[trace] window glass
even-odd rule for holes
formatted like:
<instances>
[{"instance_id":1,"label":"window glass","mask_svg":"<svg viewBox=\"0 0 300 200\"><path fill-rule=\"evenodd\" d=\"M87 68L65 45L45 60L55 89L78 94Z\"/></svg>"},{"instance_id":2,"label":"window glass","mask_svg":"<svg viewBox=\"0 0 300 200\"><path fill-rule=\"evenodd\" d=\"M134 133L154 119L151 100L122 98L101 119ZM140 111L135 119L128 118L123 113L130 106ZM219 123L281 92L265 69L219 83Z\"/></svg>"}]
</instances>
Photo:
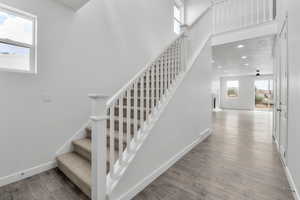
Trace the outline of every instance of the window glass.
<instances>
[{"instance_id":1,"label":"window glass","mask_svg":"<svg viewBox=\"0 0 300 200\"><path fill-rule=\"evenodd\" d=\"M180 23L181 19L181 13L180 8L179 8L176 6L174 6L174 18L178 20L176 21L179 21Z\"/></svg>"},{"instance_id":2,"label":"window glass","mask_svg":"<svg viewBox=\"0 0 300 200\"><path fill-rule=\"evenodd\" d=\"M3 68L21 70L26 70L26 71L30 70L30 49L28 48L20 47L12 45L1 43L0 44L0 67Z\"/></svg>"},{"instance_id":3,"label":"window glass","mask_svg":"<svg viewBox=\"0 0 300 200\"><path fill-rule=\"evenodd\" d=\"M32 46L33 42L33 21L17 15L14 15L8 12L6 12L0 9L0 38L5 39L7 39L15 41L22 43L31 44Z\"/></svg>"},{"instance_id":4,"label":"window glass","mask_svg":"<svg viewBox=\"0 0 300 200\"><path fill-rule=\"evenodd\" d=\"M239 81L227 81L226 85L227 87L227 96L230 97L238 97L239 93Z\"/></svg>"},{"instance_id":5,"label":"window glass","mask_svg":"<svg viewBox=\"0 0 300 200\"><path fill-rule=\"evenodd\" d=\"M181 28L180 27L181 24L176 20L174 20L174 31L176 34L180 34L181 29L180 31Z\"/></svg>"},{"instance_id":6,"label":"window glass","mask_svg":"<svg viewBox=\"0 0 300 200\"><path fill-rule=\"evenodd\" d=\"M36 35L35 33L36 17L19 10L13 8L7 7L4 5L0 5L0 68L10 71L17 72L15 71L26 72L36 72Z\"/></svg>"}]
</instances>

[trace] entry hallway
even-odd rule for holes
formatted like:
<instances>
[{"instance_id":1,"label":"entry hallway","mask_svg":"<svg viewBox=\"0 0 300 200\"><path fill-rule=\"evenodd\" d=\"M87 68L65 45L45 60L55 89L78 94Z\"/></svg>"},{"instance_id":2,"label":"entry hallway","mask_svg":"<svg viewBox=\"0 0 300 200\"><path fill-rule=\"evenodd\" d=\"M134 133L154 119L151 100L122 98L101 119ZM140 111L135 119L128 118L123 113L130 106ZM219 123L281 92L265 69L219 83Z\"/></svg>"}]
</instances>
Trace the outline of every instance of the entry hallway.
<instances>
[{"instance_id":1,"label":"entry hallway","mask_svg":"<svg viewBox=\"0 0 300 200\"><path fill-rule=\"evenodd\" d=\"M272 141L272 112L230 111L222 111L213 114L213 135L195 148L137 196L133 200L239 200L292 200L293 196L289 190L289 186L275 146Z\"/></svg>"},{"instance_id":2,"label":"entry hallway","mask_svg":"<svg viewBox=\"0 0 300 200\"><path fill-rule=\"evenodd\" d=\"M213 113L214 122L213 131L213 135L200 144L184 157L165 173L157 179L143 191L133 199L135 200L293 200L292 194L289 191L288 183L275 146L272 142L272 116L270 112L226 111ZM44 173L10 185L0 188L0 200L87 200L88 198L84 195L57 170L51 170Z\"/></svg>"}]
</instances>

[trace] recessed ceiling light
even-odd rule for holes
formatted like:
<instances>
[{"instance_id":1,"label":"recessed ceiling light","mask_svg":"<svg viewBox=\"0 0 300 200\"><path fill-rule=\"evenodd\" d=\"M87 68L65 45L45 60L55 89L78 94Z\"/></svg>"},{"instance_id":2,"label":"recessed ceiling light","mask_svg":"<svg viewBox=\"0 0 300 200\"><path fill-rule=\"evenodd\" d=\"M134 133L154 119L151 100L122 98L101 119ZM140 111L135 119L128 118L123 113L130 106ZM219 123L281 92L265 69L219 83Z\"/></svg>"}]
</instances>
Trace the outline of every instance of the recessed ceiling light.
<instances>
[{"instance_id":1,"label":"recessed ceiling light","mask_svg":"<svg viewBox=\"0 0 300 200\"><path fill-rule=\"evenodd\" d=\"M249 66L249 64L247 63L243 64L246 66Z\"/></svg>"},{"instance_id":2,"label":"recessed ceiling light","mask_svg":"<svg viewBox=\"0 0 300 200\"><path fill-rule=\"evenodd\" d=\"M249 57L245 56L240 57L243 59L247 59Z\"/></svg>"},{"instance_id":3,"label":"recessed ceiling light","mask_svg":"<svg viewBox=\"0 0 300 200\"><path fill-rule=\"evenodd\" d=\"M238 48L244 48L244 45L241 44L236 47Z\"/></svg>"},{"instance_id":4,"label":"recessed ceiling light","mask_svg":"<svg viewBox=\"0 0 300 200\"><path fill-rule=\"evenodd\" d=\"M216 62L212 59L211 63L215 63Z\"/></svg>"},{"instance_id":5,"label":"recessed ceiling light","mask_svg":"<svg viewBox=\"0 0 300 200\"><path fill-rule=\"evenodd\" d=\"M216 68L221 69L222 69L222 66L219 66Z\"/></svg>"}]
</instances>

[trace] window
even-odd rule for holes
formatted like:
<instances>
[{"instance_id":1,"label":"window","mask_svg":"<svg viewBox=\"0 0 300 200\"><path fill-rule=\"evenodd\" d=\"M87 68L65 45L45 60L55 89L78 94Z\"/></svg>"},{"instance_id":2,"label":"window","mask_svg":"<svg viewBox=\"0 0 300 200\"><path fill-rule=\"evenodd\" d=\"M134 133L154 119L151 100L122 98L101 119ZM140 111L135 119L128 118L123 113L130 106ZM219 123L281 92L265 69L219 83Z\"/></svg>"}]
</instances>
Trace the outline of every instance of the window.
<instances>
[{"instance_id":1,"label":"window","mask_svg":"<svg viewBox=\"0 0 300 200\"><path fill-rule=\"evenodd\" d=\"M269 110L269 109L273 108L273 80L269 80L265 79L267 80L255 80L255 107L258 109L265 109Z\"/></svg>"},{"instance_id":2,"label":"window","mask_svg":"<svg viewBox=\"0 0 300 200\"><path fill-rule=\"evenodd\" d=\"M35 73L36 71L36 36L35 32L36 30L36 17L18 10L10 8L0 4L0 69L10 71L28 72Z\"/></svg>"},{"instance_id":3,"label":"window","mask_svg":"<svg viewBox=\"0 0 300 200\"><path fill-rule=\"evenodd\" d=\"M226 85L227 87L227 97L233 98L238 97L239 93L239 81L235 81L237 80L233 81L227 81Z\"/></svg>"},{"instance_id":4,"label":"window","mask_svg":"<svg viewBox=\"0 0 300 200\"><path fill-rule=\"evenodd\" d=\"M182 7L177 5L176 3L174 6L174 31L176 34L180 34L181 30L182 20Z\"/></svg>"}]
</instances>

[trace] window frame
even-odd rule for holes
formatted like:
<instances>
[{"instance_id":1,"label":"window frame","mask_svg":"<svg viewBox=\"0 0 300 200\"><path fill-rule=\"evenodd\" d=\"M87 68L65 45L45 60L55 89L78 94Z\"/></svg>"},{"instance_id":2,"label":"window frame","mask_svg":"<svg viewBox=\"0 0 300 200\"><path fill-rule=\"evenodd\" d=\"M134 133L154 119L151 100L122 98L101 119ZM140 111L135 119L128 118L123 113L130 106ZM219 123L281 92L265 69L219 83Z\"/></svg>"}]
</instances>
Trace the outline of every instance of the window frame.
<instances>
[{"instance_id":1,"label":"window frame","mask_svg":"<svg viewBox=\"0 0 300 200\"><path fill-rule=\"evenodd\" d=\"M239 98L240 92L239 93L240 89L240 81L238 80L227 80L226 83L226 98L231 99L235 99ZM237 95L235 96L230 96L228 95L228 91L229 87L228 86L228 82L237 82L238 83L238 87L230 87L233 88L237 88Z\"/></svg>"},{"instance_id":2,"label":"window frame","mask_svg":"<svg viewBox=\"0 0 300 200\"><path fill-rule=\"evenodd\" d=\"M6 13L26 19L32 21L32 44L25 43L13 40L6 38L1 38L0 36L0 43L1 43L18 47L28 48L29 50L30 57L29 62L29 70L17 69L12 68L0 67L0 71L13 72L25 73L32 74L36 74L37 72L37 21L37 16L31 14L26 12L0 3L0 11L6 12Z\"/></svg>"},{"instance_id":3,"label":"window frame","mask_svg":"<svg viewBox=\"0 0 300 200\"><path fill-rule=\"evenodd\" d=\"M181 26L183 25L184 8L183 7L184 5L183 4L178 2L178 0L175 0L173 7L173 27L175 27L175 21ZM180 14L180 19L176 19L178 18L175 16L175 10L174 12L175 7L179 10ZM179 35L181 32L181 28L180 26L180 30L179 33L175 32L175 28L173 28L174 33Z\"/></svg>"}]
</instances>

